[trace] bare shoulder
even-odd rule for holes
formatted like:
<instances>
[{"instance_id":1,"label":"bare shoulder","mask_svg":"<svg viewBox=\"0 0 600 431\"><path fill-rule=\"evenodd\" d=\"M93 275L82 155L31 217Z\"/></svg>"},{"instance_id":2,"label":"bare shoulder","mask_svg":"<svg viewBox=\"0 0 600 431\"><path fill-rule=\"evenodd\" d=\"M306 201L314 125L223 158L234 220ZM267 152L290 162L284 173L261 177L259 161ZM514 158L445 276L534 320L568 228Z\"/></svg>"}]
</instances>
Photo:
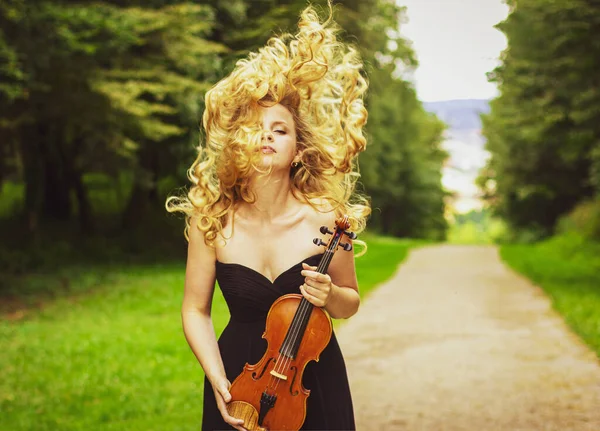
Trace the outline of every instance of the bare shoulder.
<instances>
[{"instance_id":1,"label":"bare shoulder","mask_svg":"<svg viewBox=\"0 0 600 431\"><path fill-rule=\"evenodd\" d=\"M335 227L335 221L337 217L333 207L327 200L321 198L312 200L308 205L307 213L311 223L320 226L324 225L330 228Z\"/></svg>"},{"instance_id":2,"label":"bare shoulder","mask_svg":"<svg viewBox=\"0 0 600 431\"><path fill-rule=\"evenodd\" d=\"M346 251L340 247L335 253L328 269L328 273L331 277L333 283L339 286L347 287L358 290L354 261L354 256L352 251ZM312 201L311 209L307 211L311 219L310 223L317 228L321 226L327 226L331 231L336 227L335 222L339 216L331 205L325 199L318 201ZM342 240L343 242L352 244L351 239L344 236Z\"/></svg>"},{"instance_id":3,"label":"bare shoulder","mask_svg":"<svg viewBox=\"0 0 600 431\"><path fill-rule=\"evenodd\" d=\"M214 266L216 258L215 249L212 247L206 244L204 232L198 227L199 216L192 216L190 219L190 223L188 235L189 236L188 249L188 259L189 263L197 264L201 266Z\"/></svg>"}]
</instances>

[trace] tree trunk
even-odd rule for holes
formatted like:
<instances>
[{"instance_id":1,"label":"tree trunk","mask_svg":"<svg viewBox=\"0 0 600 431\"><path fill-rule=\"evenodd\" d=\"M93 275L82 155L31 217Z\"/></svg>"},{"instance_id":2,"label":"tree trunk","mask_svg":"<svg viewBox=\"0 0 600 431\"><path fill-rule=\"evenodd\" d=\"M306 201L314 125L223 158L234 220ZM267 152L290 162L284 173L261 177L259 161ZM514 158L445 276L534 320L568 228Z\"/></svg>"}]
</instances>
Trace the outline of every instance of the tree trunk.
<instances>
[{"instance_id":1,"label":"tree trunk","mask_svg":"<svg viewBox=\"0 0 600 431\"><path fill-rule=\"evenodd\" d=\"M54 220L67 221L71 218L72 210L72 203L70 197L71 186L69 175L71 168L68 164L68 158L66 157L62 148L62 134L56 132L48 127L44 127L45 132L40 138L40 148L43 162L45 166L44 173L44 195L42 208L44 216Z\"/></svg>"},{"instance_id":2,"label":"tree trunk","mask_svg":"<svg viewBox=\"0 0 600 431\"><path fill-rule=\"evenodd\" d=\"M35 241L39 239L39 234L38 225L41 214L44 194L43 192L44 188L45 165L42 160L39 148L40 146L39 140L38 125L29 123L24 125L21 130L21 143L20 147L23 164L23 179L25 183L25 191L24 214L27 221L27 228L31 239Z\"/></svg>"},{"instance_id":3,"label":"tree trunk","mask_svg":"<svg viewBox=\"0 0 600 431\"><path fill-rule=\"evenodd\" d=\"M382 233L388 235L394 235L394 224L393 209L389 207L384 207L381 211L381 217Z\"/></svg>"},{"instance_id":4,"label":"tree trunk","mask_svg":"<svg viewBox=\"0 0 600 431\"><path fill-rule=\"evenodd\" d=\"M146 143L140 150L138 160L139 164L138 169L141 173L135 177L133 187L128 204L125 209L122 219L122 228L127 229L135 227L153 205L157 203L159 199L157 186L159 159L155 144L150 144Z\"/></svg>"},{"instance_id":5,"label":"tree trunk","mask_svg":"<svg viewBox=\"0 0 600 431\"><path fill-rule=\"evenodd\" d=\"M82 173L78 171L74 171L71 175L71 183L76 195L78 206L78 216L80 229L83 234L90 234L94 232L95 228L93 221L91 205L82 180Z\"/></svg>"}]
</instances>

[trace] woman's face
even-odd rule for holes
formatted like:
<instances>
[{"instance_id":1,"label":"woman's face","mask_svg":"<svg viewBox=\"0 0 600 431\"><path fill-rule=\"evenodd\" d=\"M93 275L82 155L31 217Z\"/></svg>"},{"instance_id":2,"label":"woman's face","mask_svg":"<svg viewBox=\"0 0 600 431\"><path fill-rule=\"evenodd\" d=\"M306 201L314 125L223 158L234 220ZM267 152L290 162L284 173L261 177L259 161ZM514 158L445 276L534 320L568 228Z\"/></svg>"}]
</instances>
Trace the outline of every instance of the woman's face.
<instances>
[{"instance_id":1,"label":"woman's face","mask_svg":"<svg viewBox=\"0 0 600 431\"><path fill-rule=\"evenodd\" d=\"M263 161L266 166L272 165L274 169L289 169L296 156L298 155L295 127L293 117L289 110L279 103L271 107L262 108L264 137L261 149L263 156Z\"/></svg>"}]
</instances>

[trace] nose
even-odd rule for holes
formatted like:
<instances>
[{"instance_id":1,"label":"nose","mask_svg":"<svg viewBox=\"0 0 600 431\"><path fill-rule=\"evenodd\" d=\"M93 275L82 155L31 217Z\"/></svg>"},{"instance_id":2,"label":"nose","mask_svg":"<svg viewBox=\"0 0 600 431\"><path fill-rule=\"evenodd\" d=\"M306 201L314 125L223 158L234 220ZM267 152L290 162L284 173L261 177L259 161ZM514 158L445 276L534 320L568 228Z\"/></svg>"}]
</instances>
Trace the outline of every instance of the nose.
<instances>
[{"instance_id":1,"label":"nose","mask_svg":"<svg viewBox=\"0 0 600 431\"><path fill-rule=\"evenodd\" d=\"M272 133L269 131L265 131L264 136L264 140L265 138L267 142L272 142L274 141L274 137Z\"/></svg>"}]
</instances>

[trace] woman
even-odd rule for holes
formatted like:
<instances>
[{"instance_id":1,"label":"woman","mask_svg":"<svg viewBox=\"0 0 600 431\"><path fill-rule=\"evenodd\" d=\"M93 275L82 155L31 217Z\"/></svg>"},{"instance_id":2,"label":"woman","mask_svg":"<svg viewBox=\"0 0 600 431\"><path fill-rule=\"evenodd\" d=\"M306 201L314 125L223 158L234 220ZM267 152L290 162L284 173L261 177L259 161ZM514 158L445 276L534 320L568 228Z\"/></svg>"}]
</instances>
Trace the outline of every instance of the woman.
<instances>
[{"instance_id":1,"label":"woman","mask_svg":"<svg viewBox=\"0 0 600 431\"><path fill-rule=\"evenodd\" d=\"M362 64L356 51L336 39L337 28L330 18L323 24L310 6L302 13L297 34L271 38L266 47L238 62L234 71L207 92L203 123L206 144L187 173L194 184L186 197L167 199L167 211L183 211L186 215L185 236L189 243L182 316L185 337L205 372L202 430L243 429L243 421L230 416L225 406L231 399L228 389L246 363L255 364L264 355L267 345L262 336L269 307L280 295L300 292L313 305L324 308L333 318L347 318L356 313L360 303L353 254L342 251L335 253L326 275L316 271L323 249L312 243L322 225L334 228L336 218L346 213L350 218L352 232L361 232L370 211L368 201L354 193L356 157L366 144L362 131L367 115L362 98L368 85L361 75ZM304 371L303 386L311 390L303 430L350 430L355 428L352 402L343 357L334 335L317 362L310 362ZM210 315L215 279L219 283L231 314L231 319L217 342Z\"/></svg>"}]
</instances>

